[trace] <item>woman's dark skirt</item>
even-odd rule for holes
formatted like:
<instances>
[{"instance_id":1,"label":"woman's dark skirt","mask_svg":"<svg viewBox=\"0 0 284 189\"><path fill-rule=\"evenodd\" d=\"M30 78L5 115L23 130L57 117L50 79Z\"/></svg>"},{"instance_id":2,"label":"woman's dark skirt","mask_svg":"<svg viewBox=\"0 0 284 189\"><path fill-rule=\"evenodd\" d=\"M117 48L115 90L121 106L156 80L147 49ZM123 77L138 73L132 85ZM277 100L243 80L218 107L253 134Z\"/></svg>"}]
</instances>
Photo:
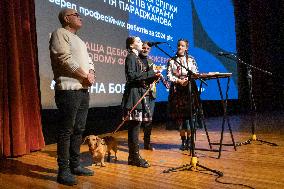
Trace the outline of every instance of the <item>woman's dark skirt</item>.
<instances>
[{"instance_id":1,"label":"woman's dark skirt","mask_svg":"<svg viewBox=\"0 0 284 189\"><path fill-rule=\"evenodd\" d=\"M189 130L190 125L188 121L185 121L191 119L190 108L192 108L192 114L195 110L195 103L193 103L194 106L190 107L195 99L194 95L197 95L198 91L197 92L197 87L195 82L191 82L191 90L192 98L190 98L189 91L189 86L174 85L174 84L171 85L168 100L168 112L169 120L170 120L166 127L167 129L172 130L179 130L184 129Z\"/></svg>"}]
</instances>

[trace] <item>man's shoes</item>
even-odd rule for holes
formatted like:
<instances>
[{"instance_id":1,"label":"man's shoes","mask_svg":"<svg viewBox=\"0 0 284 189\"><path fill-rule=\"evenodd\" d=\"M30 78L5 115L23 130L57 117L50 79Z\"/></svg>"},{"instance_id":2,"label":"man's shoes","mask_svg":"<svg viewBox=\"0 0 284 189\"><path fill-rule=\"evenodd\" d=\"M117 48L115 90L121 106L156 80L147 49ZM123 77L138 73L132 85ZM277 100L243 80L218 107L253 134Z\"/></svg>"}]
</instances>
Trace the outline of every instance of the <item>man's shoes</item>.
<instances>
[{"instance_id":1,"label":"man's shoes","mask_svg":"<svg viewBox=\"0 0 284 189\"><path fill-rule=\"evenodd\" d=\"M78 183L73 174L72 175L69 168L67 169L59 169L57 178L57 182L64 185L72 186L77 184Z\"/></svg>"},{"instance_id":2,"label":"man's shoes","mask_svg":"<svg viewBox=\"0 0 284 189\"><path fill-rule=\"evenodd\" d=\"M72 174L82 176L92 176L94 175L94 171L91 170L80 166L77 167L72 169L71 170Z\"/></svg>"}]
</instances>

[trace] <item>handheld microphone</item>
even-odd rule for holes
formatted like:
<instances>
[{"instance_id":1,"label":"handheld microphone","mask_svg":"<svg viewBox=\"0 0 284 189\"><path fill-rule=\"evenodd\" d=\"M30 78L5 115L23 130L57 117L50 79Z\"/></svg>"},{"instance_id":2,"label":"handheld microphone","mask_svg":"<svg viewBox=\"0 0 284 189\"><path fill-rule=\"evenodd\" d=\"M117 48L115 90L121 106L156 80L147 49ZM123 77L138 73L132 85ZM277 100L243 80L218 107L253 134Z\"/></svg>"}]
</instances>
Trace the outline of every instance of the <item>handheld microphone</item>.
<instances>
[{"instance_id":1,"label":"handheld microphone","mask_svg":"<svg viewBox=\"0 0 284 189\"><path fill-rule=\"evenodd\" d=\"M155 46L159 44L168 43L166 42L148 42L148 44L150 47Z\"/></svg>"},{"instance_id":2,"label":"handheld microphone","mask_svg":"<svg viewBox=\"0 0 284 189\"><path fill-rule=\"evenodd\" d=\"M219 52L216 53L220 56L222 56L233 55L235 53L231 53L219 51Z\"/></svg>"}]
</instances>

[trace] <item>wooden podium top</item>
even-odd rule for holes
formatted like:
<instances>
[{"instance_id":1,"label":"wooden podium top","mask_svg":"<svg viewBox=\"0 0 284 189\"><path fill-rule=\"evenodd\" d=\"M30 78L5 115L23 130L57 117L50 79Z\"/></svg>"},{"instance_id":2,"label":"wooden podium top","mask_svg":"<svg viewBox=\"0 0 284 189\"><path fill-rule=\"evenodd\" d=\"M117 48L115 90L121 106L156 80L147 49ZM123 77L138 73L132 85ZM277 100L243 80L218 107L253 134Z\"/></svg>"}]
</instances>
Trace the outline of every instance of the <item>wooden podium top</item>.
<instances>
[{"instance_id":1,"label":"wooden podium top","mask_svg":"<svg viewBox=\"0 0 284 189\"><path fill-rule=\"evenodd\" d=\"M210 72L208 73L199 73L195 74L198 76L192 75L193 80L194 79L198 79L198 78L207 80L210 79L224 78L228 78L231 77L232 73L224 73L214 72Z\"/></svg>"}]
</instances>

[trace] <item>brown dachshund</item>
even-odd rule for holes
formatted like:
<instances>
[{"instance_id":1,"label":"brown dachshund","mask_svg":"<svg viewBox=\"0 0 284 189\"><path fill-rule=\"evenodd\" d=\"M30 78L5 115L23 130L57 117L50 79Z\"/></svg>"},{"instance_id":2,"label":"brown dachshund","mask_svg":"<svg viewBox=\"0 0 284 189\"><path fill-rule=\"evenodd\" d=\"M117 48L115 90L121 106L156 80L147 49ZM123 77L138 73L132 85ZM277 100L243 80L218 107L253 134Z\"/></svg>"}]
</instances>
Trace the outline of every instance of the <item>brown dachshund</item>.
<instances>
[{"instance_id":1,"label":"brown dachshund","mask_svg":"<svg viewBox=\"0 0 284 189\"><path fill-rule=\"evenodd\" d=\"M92 135L86 136L83 143L87 143L89 147L89 150L93 157L94 163L97 165L99 162L103 168L105 165L104 161L105 155L107 152L108 154L107 161L110 162L110 158L111 152L109 151L113 150L115 153L115 160L117 160L117 155L116 157L117 149L117 142L114 137L109 136L102 138L104 139L97 137L99 136Z\"/></svg>"},{"instance_id":2,"label":"brown dachshund","mask_svg":"<svg viewBox=\"0 0 284 189\"><path fill-rule=\"evenodd\" d=\"M117 160L117 156L116 153L117 155L118 145L117 141L114 137L110 136L105 136L107 137L103 137L103 141L104 140L107 147L107 151L108 155L107 160L109 163L110 161L111 150L113 150L115 154L115 161Z\"/></svg>"}]
</instances>

